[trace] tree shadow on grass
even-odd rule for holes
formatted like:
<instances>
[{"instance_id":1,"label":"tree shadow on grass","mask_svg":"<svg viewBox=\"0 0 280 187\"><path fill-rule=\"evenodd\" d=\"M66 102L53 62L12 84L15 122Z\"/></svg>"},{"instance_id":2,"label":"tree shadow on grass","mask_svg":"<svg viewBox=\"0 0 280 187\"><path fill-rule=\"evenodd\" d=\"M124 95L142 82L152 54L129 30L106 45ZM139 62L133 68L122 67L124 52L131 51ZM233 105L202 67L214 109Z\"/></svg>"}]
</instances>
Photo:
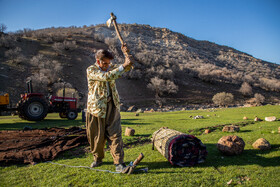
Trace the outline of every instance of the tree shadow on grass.
<instances>
[{"instance_id":1,"label":"tree shadow on grass","mask_svg":"<svg viewBox=\"0 0 280 187\"><path fill-rule=\"evenodd\" d=\"M152 123L138 123L140 122L136 123L138 122L136 121L140 119L121 119L121 124L125 126L126 125L149 125ZM137 122L134 122L135 121Z\"/></svg>"}]
</instances>

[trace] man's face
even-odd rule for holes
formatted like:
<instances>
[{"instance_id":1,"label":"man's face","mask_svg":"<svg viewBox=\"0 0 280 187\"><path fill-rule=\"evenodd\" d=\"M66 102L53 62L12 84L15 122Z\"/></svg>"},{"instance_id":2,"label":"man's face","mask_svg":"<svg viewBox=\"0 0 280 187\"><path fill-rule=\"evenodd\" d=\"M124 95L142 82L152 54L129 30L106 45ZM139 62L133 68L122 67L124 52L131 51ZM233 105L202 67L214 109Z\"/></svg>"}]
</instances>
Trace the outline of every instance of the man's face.
<instances>
[{"instance_id":1,"label":"man's face","mask_svg":"<svg viewBox=\"0 0 280 187\"><path fill-rule=\"evenodd\" d=\"M105 71L109 68L110 63L110 59L106 58L101 59L103 60L97 60L97 62L102 70Z\"/></svg>"}]
</instances>

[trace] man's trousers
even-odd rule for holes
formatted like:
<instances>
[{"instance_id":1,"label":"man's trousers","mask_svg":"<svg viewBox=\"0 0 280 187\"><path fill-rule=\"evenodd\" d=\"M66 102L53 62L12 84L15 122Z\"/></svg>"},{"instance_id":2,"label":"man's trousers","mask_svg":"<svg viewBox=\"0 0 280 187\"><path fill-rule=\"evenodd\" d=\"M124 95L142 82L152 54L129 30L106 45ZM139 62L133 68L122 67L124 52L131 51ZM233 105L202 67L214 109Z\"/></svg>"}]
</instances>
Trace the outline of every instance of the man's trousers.
<instances>
[{"instance_id":1,"label":"man's trousers","mask_svg":"<svg viewBox=\"0 0 280 187\"><path fill-rule=\"evenodd\" d=\"M123 162L124 156L121 125L120 114L119 110L115 106L111 98L107 105L106 118L96 117L89 113L87 113L86 119L86 123L87 137L90 144L90 149L93 154L95 161L101 161L104 157L104 150L106 139L107 141L115 164L121 164L125 162Z\"/></svg>"}]
</instances>

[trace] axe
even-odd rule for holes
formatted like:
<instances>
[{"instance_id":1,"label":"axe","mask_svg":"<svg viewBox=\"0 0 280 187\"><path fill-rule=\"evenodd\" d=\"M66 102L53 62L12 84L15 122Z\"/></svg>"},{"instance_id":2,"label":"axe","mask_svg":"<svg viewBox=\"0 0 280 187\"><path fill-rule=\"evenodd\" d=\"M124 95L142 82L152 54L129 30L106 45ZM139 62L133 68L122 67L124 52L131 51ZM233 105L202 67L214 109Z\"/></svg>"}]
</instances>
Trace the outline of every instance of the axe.
<instances>
[{"instance_id":1,"label":"axe","mask_svg":"<svg viewBox=\"0 0 280 187\"><path fill-rule=\"evenodd\" d=\"M129 49L127 47L125 42L124 42L122 37L119 31L119 30L116 20L117 19L115 15L113 13L109 14L111 15L110 19L108 19L106 23L109 28L110 28L112 24L113 24L117 34L122 46L126 46L127 50L123 50L122 48L122 51L125 56L126 57L130 57L130 60L132 56L129 53ZM132 67L133 69L133 66Z\"/></svg>"},{"instance_id":2,"label":"axe","mask_svg":"<svg viewBox=\"0 0 280 187\"><path fill-rule=\"evenodd\" d=\"M122 172L123 173L127 173L129 176L134 171L136 167L144 157L143 153L140 153L140 154L135 161L130 163Z\"/></svg>"}]
</instances>

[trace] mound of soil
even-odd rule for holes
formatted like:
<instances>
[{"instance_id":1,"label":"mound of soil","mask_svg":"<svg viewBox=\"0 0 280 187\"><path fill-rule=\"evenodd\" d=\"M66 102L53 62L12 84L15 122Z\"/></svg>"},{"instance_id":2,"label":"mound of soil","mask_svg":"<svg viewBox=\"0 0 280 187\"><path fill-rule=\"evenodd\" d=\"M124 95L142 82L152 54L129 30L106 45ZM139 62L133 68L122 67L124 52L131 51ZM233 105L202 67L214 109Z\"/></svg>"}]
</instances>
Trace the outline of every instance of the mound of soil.
<instances>
[{"instance_id":1,"label":"mound of soil","mask_svg":"<svg viewBox=\"0 0 280 187\"><path fill-rule=\"evenodd\" d=\"M0 131L0 166L18 164L34 164L38 162L53 160L60 153L78 146L87 144L88 143L85 130L78 127L73 127L69 129L59 128L42 129L11 131Z\"/></svg>"}]
</instances>

